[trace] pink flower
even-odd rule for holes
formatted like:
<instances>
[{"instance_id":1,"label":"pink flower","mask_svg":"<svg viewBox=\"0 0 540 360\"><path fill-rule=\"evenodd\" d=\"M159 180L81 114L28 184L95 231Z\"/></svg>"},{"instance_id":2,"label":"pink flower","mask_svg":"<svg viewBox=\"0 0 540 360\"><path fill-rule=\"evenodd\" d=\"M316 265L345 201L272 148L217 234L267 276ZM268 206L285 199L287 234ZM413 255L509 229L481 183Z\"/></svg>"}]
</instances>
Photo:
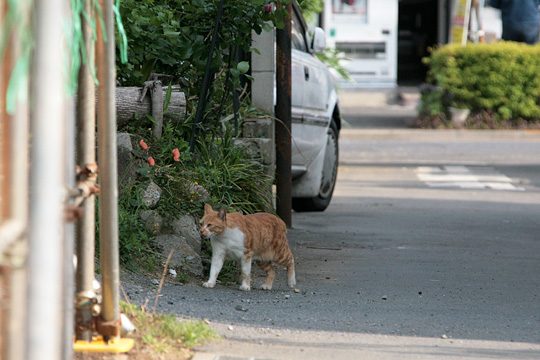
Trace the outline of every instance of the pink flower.
<instances>
[{"instance_id":1,"label":"pink flower","mask_svg":"<svg viewBox=\"0 0 540 360\"><path fill-rule=\"evenodd\" d=\"M151 167L155 166L155 161L153 157L151 156L147 158L147 162Z\"/></svg>"},{"instance_id":2,"label":"pink flower","mask_svg":"<svg viewBox=\"0 0 540 360\"><path fill-rule=\"evenodd\" d=\"M180 161L180 152L178 148L174 148L172 151L173 160L176 162Z\"/></svg>"},{"instance_id":3,"label":"pink flower","mask_svg":"<svg viewBox=\"0 0 540 360\"><path fill-rule=\"evenodd\" d=\"M150 148L149 147L142 138L139 142L139 145L142 150L146 151Z\"/></svg>"},{"instance_id":4,"label":"pink flower","mask_svg":"<svg viewBox=\"0 0 540 360\"><path fill-rule=\"evenodd\" d=\"M268 3L263 6L263 11L266 13L272 13L274 10L274 4L272 3Z\"/></svg>"}]
</instances>

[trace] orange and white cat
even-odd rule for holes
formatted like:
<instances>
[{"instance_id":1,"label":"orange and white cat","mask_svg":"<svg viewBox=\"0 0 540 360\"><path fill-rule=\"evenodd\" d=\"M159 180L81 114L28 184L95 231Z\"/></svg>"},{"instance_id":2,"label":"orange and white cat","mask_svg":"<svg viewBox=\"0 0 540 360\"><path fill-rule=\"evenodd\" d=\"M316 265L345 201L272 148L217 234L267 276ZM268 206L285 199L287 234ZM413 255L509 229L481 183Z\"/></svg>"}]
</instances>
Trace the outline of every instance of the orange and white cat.
<instances>
[{"instance_id":1,"label":"orange and white cat","mask_svg":"<svg viewBox=\"0 0 540 360\"><path fill-rule=\"evenodd\" d=\"M260 289L271 290L275 275L272 263L274 262L287 268L289 287L293 288L296 284L294 258L288 244L286 233L286 224L276 216L268 213L259 213L248 215L243 215L239 213L228 213L223 209L215 211L209 204L205 204L200 231L202 236L211 240L212 256L210 273L208 281L203 283L204 287L213 288L226 256L230 256L240 260L242 277L240 289L246 291L251 290L251 270L252 260L257 260L259 266L266 272L267 276Z\"/></svg>"}]
</instances>

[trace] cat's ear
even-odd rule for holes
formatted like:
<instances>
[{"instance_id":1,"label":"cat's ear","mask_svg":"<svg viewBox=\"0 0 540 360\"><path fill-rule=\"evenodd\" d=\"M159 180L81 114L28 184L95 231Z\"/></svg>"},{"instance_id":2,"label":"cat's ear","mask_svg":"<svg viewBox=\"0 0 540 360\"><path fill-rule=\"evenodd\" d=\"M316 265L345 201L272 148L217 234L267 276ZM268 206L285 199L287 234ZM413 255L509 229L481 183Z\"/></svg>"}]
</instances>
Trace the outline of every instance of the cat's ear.
<instances>
[{"instance_id":1,"label":"cat's ear","mask_svg":"<svg viewBox=\"0 0 540 360\"><path fill-rule=\"evenodd\" d=\"M218 215L219 217L222 221L226 221L226 210L223 208L221 208Z\"/></svg>"},{"instance_id":2,"label":"cat's ear","mask_svg":"<svg viewBox=\"0 0 540 360\"><path fill-rule=\"evenodd\" d=\"M211 205L207 203L204 206L204 212L207 213L213 212L213 209Z\"/></svg>"}]
</instances>

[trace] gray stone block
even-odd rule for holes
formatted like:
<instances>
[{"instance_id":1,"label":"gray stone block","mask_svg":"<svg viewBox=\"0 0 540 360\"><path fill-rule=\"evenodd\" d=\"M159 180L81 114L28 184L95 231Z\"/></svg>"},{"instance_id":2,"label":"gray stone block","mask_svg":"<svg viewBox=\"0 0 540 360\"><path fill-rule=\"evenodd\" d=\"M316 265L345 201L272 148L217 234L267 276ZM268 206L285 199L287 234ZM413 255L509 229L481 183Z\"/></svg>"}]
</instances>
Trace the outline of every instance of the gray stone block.
<instances>
[{"instance_id":1,"label":"gray stone block","mask_svg":"<svg viewBox=\"0 0 540 360\"><path fill-rule=\"evenodd\" d=\"M200 253L201 249L201 238L198 227L197 222L195 218L189 215L182 215L177 219L173 220L172 225L173 230L174 234L185 238L187 242L192 248L192 249L198 253Z\"/></svg>"},{"instance_id":2,"label":"gray stone block","mask_svg":"<svg viewBox=\"0 0 540 360\"><path fill-rule=\"evenodd\" d=\"M144 223L145 227L151 234L155 235L159 233L162 229L163 222L163 218L160 216L156 210L145 210L141 212L140 217Z\"/></svg>"},{"instance_id":3,"label":"gray stone block","mask_svg":"<svg viewBox=\"0 0 540 360\"><path fill-rule=\"evenodd\" d=\"M171 234L165 234L161 235L158 235L155 240L161 251L163 258L166 259L171 251L173 252L169 266L171 268L180 268L198 276L202 276L203 270L201 258L199 254L191 248L191 247L183 237Z\"/></svg>"},{"instance_id":4,"label":"gray stone block","mask_svg":"<svg viewBox=\"0 0 540 360\"><path fill-rule=\"evenodd\" d=\"M275 163L275 152L273 140L271 139L253 138L242 138L238 139L235 139L235 145L243 147L246 149L250 157L258 161L263 165L271 165Z\"/></svg>"},{"instance_id":5,"label":"gray stone block","mask_svg":"<svg viewBox=\"0 0 540 360\"><path fill-rule=\"evenodd\" d=\"M258 119L246 119L243 125L243 138L261 138L274 139L274 124L272 119L264 118Z\"/></svg>"}]
</instances>

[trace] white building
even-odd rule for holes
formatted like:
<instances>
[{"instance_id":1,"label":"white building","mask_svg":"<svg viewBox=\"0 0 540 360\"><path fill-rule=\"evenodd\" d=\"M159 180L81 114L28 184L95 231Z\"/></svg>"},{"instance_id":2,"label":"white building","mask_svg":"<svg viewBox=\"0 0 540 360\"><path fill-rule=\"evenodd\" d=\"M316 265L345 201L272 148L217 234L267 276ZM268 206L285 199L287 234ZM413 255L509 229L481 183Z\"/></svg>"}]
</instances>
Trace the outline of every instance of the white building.
<instances>
[{"instance_id":1,"label":"white building","mask_svg":"<svg viewBox=\"0 0 540 360\"><path fill-rule=\"evenodd\" d=\"M326 0L324 11L319 20L327 35L327 44L345 55L344 65L350 73L352 80L341 85L352 87L393 87L399 84L416 84L424 80L426 69L421 60L428 55L431 47L448 42L451 9L457 0ZM500 23L497 12L489 8L483 15L484 29L495 33L500 36Z\"/></svg>"}]
</instances>

